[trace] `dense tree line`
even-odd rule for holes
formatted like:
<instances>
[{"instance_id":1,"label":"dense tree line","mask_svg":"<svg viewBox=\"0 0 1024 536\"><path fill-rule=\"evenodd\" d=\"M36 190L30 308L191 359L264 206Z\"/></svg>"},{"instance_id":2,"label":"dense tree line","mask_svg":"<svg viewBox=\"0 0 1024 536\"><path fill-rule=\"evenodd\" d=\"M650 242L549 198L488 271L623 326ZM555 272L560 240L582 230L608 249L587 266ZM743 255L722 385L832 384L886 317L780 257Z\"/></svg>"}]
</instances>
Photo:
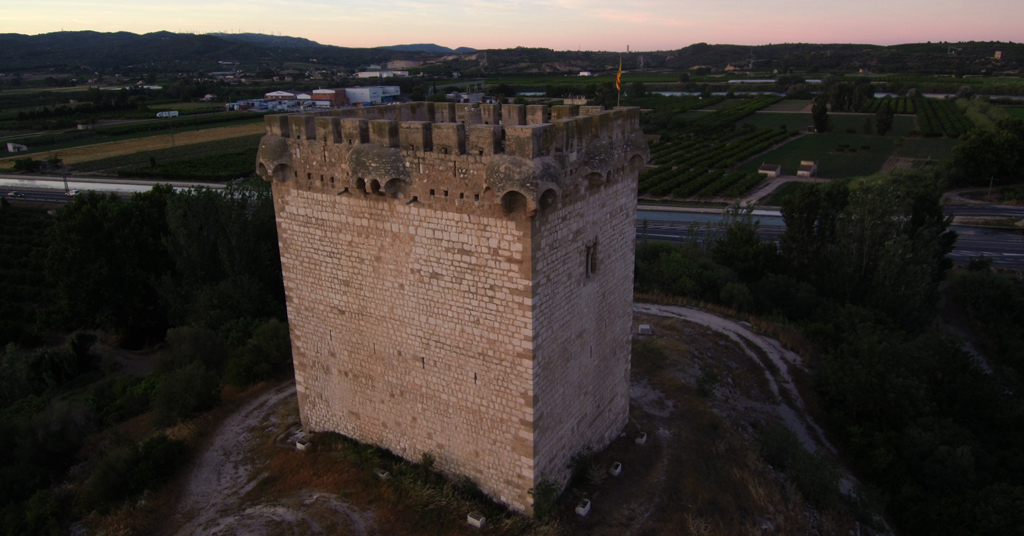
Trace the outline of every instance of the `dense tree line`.
<instances>
[{"instance_id":1,"label":"dense tree line","mask_svg":"<svg viewBox=\"0 0 1024 536\"><path fill-rule=\"evenodd\" d=\"M913 175L874 177L802 187L784 203L782 211L788 228L778 244L757 238L755 221L741 215L726 226L718 238L697 237L682 246L656 242L642 243L637 250L636 287L639 292L658 292L714 302L797 325L813 341L817 354L812 357L814 384L827 428L852 462L856 475L873 488L891 520L904 534L982 534L1017 535L1024 524L1024 433L1022 429L1020 323L1024 300L1020 284L985 273L961 275L954 287L972 311L977 325L986 327L995 356L1016 372L989 374L954 340L932 326L939 285L952 265L946 258L956 239L938 201L943 187L933 176Z\"/></svg>"},{"instance_id":2,"label":"dense tree line","mask_svg":"<svg viewBox=\"0 0 1024 536\"><path fill-rule=\"evenodd\" d=\"M126 347L165 345L154 371L142 378L119 373L116 361L93 352L93 332L75 331L63 346L41 345L43 338L20 337L22 345L11 343L0 350L0 534L66 534L68 523L94 512L106 513L167 481L188 458L192 447L158 431L217 405L224 384L244 386L291 372L290 339L284 317L284 302L270 185L256 179L219 192L205 189L176 192L164 185L124 200L113 195L85 194L62 208L45 235L44 269L51 293L35 298L44 300L33 329L43 333L81 328L112 335ZM69 472L78 463L89 436L147 412L154 429L144 441L129 441L115 433L92 450L81 471Z\"/></svg>"}]
</instances>

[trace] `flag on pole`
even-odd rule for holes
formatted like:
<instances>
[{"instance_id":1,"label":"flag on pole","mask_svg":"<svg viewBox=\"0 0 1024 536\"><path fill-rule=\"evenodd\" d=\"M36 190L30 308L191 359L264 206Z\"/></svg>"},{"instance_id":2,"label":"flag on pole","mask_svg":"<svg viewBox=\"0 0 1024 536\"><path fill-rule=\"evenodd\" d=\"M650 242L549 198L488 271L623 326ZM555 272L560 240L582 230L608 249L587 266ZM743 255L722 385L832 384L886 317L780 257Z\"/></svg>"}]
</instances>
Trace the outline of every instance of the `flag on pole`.
<instances>
[{"instance_id":1,"label":"flag on pole","mask_svg":"<svg viewBox=\"0 0 1024 536\"><path fill-rule=\"evenodd\" d=\"M621 92L621 83L622 65L622 61L620 57L620 64L618 72L616 78L616 89Z\"/></svg>"}]
</instances>

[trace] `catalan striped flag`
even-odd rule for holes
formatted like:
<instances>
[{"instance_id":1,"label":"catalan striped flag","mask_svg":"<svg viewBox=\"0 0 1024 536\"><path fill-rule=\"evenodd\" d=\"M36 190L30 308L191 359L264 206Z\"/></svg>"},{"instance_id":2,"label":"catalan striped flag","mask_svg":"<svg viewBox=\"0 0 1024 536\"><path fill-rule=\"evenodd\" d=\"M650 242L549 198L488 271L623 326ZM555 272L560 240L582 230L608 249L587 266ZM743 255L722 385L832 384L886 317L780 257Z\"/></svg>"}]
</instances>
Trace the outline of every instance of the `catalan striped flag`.
<instances>
[{"instance_id":1,"label":"catalan striped flag","mask_svg":"<svg viewBox=\"0 0 1024 536\"><path fill-rule=\"evenodd\" d=\"M617 90L621 91L621 83L622 65L622 61L620 57L620 64L618 72L616 78L616 86Z\"/></svg>"}]
</instances>

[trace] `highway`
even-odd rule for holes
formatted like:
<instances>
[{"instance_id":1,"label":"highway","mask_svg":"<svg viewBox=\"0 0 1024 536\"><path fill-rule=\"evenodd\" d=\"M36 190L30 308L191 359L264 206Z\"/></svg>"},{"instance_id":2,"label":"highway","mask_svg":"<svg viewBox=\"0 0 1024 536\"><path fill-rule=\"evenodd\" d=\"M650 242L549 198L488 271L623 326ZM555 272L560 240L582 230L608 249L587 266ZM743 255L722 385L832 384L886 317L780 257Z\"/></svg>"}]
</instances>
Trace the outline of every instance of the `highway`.
<instances>
[{"instance_id":1,"label":"highway","mask_svg":"<svg viewBox=\"0 0 1024 536\"><path fill-rule=\"evenodd\" d=\"M1020 231L961 226L950 227L959 234L954 251L949 256L956 265L966 265L970 258L982 255L993 259L993 265L1000 268L1015 269L1024 269L1024 234ZM714 224L721 220L720 214L669 212L638 210L637 239L643 236L643 221L647 221L647 240L659 240L679 243L693 239L700 241L718 236ZM759 233L762 237L777 241L785 231L785 225L781 217L770 213L754 217L760 222ZM967 211L972 215L990 217L1015 217L1024 218L1024 207L992 207L991 211L978 210L987 207L971 206ZM960 206L947 207L947 212L962 215Z\"/></svg>"},{"instance_id":2,"label":"highway","mask_svg":"<svg viewBox=\"0 0 1024 536\"><path fill-rule=\"evenodd\" d=\"M950 258L958 265L965 265L970 258L982 255L993 259L993 266L1010 269L1024 269L1024 233L1018 231L954 225L950 227L960 235ZM716 236L713 224L721 220L721 213L692 212L653 210L645 207L637 212L637 239L643 235L643 221L647 221L646 239L667 241L679 243L690 239L691 232L696 233L695 239L702 240ZM17 187L19 183L0 175L0 195L12 203L59 204L71 200L64 193L61 179L49 179L45 183L49 188ZM1024 218L1024 207L1008 206L978 206L952 205L945 207L947 214L987 218ZM93 188L116 192L121 198L127 198L132 192L149 190L156 181L114 181L92 180L85 182L77 178L71 181L71 187L79 189ZM786 229L780 213L771 211L758 211L756 218L760 222L759 233L762 237L777 241ZM195 186L189 183L175 183L177 189ZM8 194L13 190L22 193L24 197L13 197ZM26 178L14 176L23 183ZM223 188L220 183L210 187Z\"/></svg>"}]
</instances>

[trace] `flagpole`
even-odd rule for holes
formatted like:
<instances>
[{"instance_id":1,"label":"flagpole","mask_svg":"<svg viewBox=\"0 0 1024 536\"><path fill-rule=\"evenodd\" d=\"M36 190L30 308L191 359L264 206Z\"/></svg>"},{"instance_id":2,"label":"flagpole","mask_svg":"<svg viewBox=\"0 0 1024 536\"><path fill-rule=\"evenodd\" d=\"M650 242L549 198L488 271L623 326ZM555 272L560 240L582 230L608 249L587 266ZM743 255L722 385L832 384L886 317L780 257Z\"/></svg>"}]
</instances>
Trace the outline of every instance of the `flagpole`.
<instances>
[{"instance_id":1,"label":"flagpole","mask_svg":"<svg viewBox=\"0 0 1024 536\"><path fill-rule=\"evenodd\" d=\"M617 107L621 106L621 81L622 63L622 59L620 54L620 66L617 75L616 79L617 97Z\"/></svg>"}]
</instances>

